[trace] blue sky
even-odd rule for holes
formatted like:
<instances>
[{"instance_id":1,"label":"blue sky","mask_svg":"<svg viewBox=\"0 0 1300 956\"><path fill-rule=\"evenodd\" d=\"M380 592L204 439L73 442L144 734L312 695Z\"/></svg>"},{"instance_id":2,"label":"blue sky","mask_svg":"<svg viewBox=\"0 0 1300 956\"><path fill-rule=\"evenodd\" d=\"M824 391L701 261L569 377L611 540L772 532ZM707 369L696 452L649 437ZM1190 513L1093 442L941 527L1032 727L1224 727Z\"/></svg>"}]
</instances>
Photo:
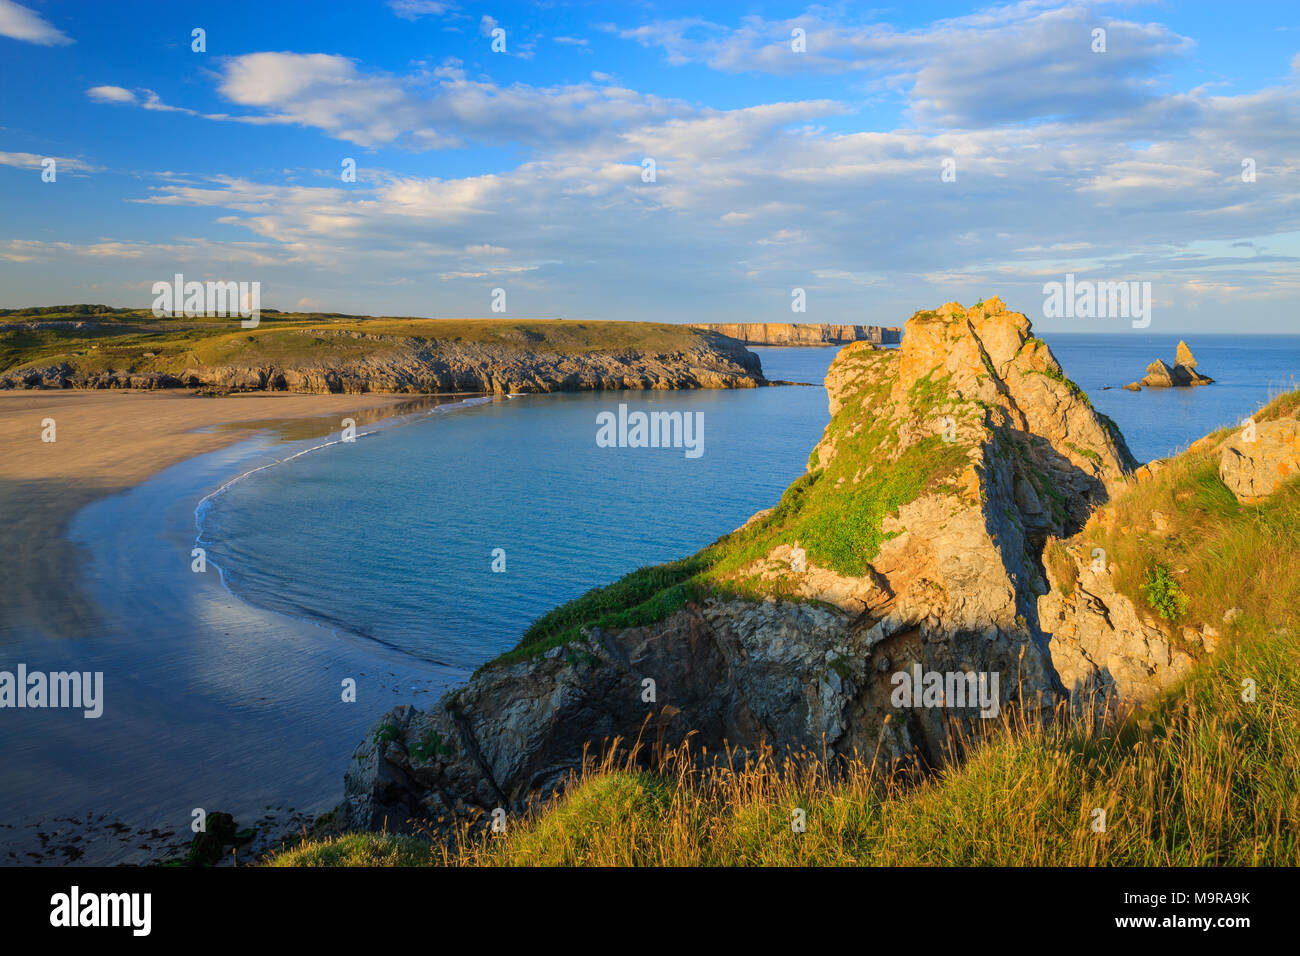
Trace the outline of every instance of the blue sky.
<instances>
[{"instance_id":1,"label":"blue sky","mask_svg":"<svg viewBox=\"0 0 1300 956\"><path fill-rule=\"evenodd\" d=\"M464 4L429 0L193 3L0 2L0 307L89 301L145 307L153 282L172 277L261 281L264 306L377 314L488 316L493 288L505 288L509 316L714 321L812 321L898 324L915 309L998 294L1045 330L1121 331L1124 319L1043 319L1043 283L1064 278L1151 281L1155 304L1150 331L1300 332L1300 4L1026 2L997 6L925 2L872 9L859 4ZM806 289L807 313L790 312L794 287ZM206 52L191 50L193 28L206 30ZM340 179L346 158L356 160L357 182ZM1092 52L1095 28L1106 30L1106 52ZM644 158L655 159L656 181L642 182ZM491 50L494 28L505 30L505 53ZM1256 180L1242 182L1242 160L1254 160ZM56 181L40 179L47 158L56 160ZM791 49L792 30L804 30L806 50ZM943 160L955 161L955 181L941 180Z\"/></svg>"}]
</instances>

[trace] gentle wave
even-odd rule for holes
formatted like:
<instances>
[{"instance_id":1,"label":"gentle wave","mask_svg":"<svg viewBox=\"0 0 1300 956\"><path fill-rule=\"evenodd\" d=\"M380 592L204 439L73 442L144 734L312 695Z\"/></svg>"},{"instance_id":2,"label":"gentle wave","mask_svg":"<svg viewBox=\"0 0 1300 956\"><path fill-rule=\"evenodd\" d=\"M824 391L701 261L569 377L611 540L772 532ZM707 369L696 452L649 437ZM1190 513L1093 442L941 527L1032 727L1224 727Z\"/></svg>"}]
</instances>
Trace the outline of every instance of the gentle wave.
<instances>
[{"instance_id":1,"label":"gentle wave","mask_svg":"<svg viewBox=\"0 0 1300 956\"><path fill-rule=\"evenodd\" d=\"M233 599L260 606L232 587L221 564L207 554L212 541L205 541L206 528L205 521L211 507L219 497L251 476L280 465L285 465L312 453L343 443L339 438L317 444L250 469L226 481L197 502L194 511L196 533L194 546L205 550L205 562L216 569L221 586ZM440 666L455 667L452 663L414 652L409 648L385 639L364 626L315 609L296 606L296 613L281 607L270 609L286 617L324 629L337 637L347 636L359 640L370 641L403 655ZM477 396L438 406L429 410L401 416L380 422L371 430L357 433L357 439L381 435L393 429L457 410L461 410L493 402L494 396Z\"/></svg>"}]
</instances>

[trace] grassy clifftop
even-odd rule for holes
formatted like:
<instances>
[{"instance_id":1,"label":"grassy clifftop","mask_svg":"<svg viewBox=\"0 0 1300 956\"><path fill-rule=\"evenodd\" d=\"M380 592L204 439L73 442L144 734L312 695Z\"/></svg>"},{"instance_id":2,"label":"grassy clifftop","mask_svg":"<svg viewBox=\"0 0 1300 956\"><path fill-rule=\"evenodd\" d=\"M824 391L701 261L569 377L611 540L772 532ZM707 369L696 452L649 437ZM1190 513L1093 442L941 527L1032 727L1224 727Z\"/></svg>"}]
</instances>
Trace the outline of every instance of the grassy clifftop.
<instances>
[{"instance_id":1,"label":"grassy clifftop","mask_svg":"<svg viewBox=\"0 0 1300 956\"><path fill-rule=\"evenodd\" d=\"M1227 613L1260 626L1295 615L1300 584L1300 483L1290 482L1259 505L1242 505L1220 477L1219 447L1234 429L1225 428L1202 438L1182 454L1139 472L1140 482L1126 494L1095 513L1075 540L1103 550L1115 571L1115 587L1137 605L1175 629L1201 630L1206 624L1218 627ZM1300 407L1299 390L1279 396L1252 417L1258 424L1295 416ZM1054 563L1058 589L1069 590L1075 586L1075 576L1056 544L1046 558Z\"/></svg>"},{"instance_id":2,"label":"grassy clifftop","mask_svg":"<svg viewBox=\"0 0 1300 956\"><path fill-rule=\"evenodd\" d=\"M102 306L69 306L43 309L10 310L0 315L0 373L66 363L76 371L94 375L116 369L143 375L153 373L179 375L194 365L336 364L384 355L403 345L452 345L495 350L517 350L542 355L570 355L633 350L666 355L700 348L714 338L688 326L658 323L548 320L376 318L336 314L263 312L257 328L241 329L238 319L155 318L149 310L94 311Z\"/></svg>"}]
</instances>

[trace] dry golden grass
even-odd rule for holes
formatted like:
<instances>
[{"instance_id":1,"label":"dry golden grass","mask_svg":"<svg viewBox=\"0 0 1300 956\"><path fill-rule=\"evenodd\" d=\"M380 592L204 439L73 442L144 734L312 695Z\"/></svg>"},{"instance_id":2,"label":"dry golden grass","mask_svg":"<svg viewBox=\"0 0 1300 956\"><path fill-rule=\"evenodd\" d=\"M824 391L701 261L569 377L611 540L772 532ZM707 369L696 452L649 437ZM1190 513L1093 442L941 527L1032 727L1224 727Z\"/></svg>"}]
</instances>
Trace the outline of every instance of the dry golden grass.
<instances>
[{"instance_id":1,"label":"dry golden grass","mask_svg":"<svg viewBox=\"0 0 1300 956\"><path fill-rule=\"evenodd\" d=\"M1223 631L1225 613L1234 607L1242 610L1234 626L1263 628L1293 615L1300 592L1300 482L1292 481L1261 505L1241 505L1218 477L1218 452L1210 448L1182 454L1098 513L1076 539L1090 553L1096 546L1104 549L1117 588L1157 617L1161 610L1148 594L1153 577L1162 567L1179 594L1164 616L1173 628L1210 626Z\"/></svg>"}]
</instances>

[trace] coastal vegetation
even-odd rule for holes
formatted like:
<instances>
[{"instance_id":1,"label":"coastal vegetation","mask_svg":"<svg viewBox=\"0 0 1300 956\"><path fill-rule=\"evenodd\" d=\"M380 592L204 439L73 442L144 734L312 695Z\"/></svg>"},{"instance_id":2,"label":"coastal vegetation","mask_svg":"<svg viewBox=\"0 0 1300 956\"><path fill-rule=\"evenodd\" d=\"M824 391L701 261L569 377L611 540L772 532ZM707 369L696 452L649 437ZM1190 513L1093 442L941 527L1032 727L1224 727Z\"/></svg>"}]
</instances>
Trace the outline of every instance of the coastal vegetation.
<instances>
[{"instance_id":1,"label":"coastal vegetation","mask_svg":"<svg viewBox=\"0 0 1300 956\"><path fill-rule=\"evenodd\" d=\"M1082 721L1016 727L1005 721L958 764L923 781L881 775L868 755L833 774L816 758L776 763L770 756L735 768L698 769L685 747L652 772L615 759L593 760L564 794L500 835L465 822L450 839L375 833L353 833L307 840L273 857L276 866L866 865L1227 866L1300 865L1300 787L1300 671L1295 666L1295 643L1280 628L1244 628L1226 653L1208 660L1178 689L1107 734ZM1241 700L1243 674L1257 682L1260 696L1251 704ZM806 832L792 829L793 810L805 811Z\"/></svg>"},{"instance_id":2,"label":"coastal vegetation","mask_svg":"<svg viewBox=\"0 0 1300 956\"><path fill-rule=\"evenodd\" d=\"M1300 678L1296 650L1300 576L1300 479L1292 478L1264 505L1240 505L1209 465L1211 435L1100 507L1075 540L1100 543L1117 566L1116 585L1128 598L1153 612L1176 607L1180 620L1232 620L1218 652L1202 656L1180 681L1118 722L1103 724L1064 705L1054 720L1028 723L1009 713L970 744L964 759L927 774L884 772L879 753L829 765L812 753L775 758L770 751L728 764L701 765L689 740L650 769L613 750L587 760L568 788L498 834L471 820L433 838L389 833L339 834L311 837L269 860L276 866L451 865L907 865L1195 866L1300 865ZM702 582L733 545L722 539L710 564L703 555L657 569L646 569L548 614L529 631L535 640L572 634L584 623L628 613L689 582ZM1300 391L1281 396L1255 417L1260 422L1293 413L1300 405ZM1069 557L1049 547L1044 558L1064 572ZM1168 516L1158 536L1149 527L1152 509ZM807 825L793 826L798 810Z\"/></svg>"},{"instance_id":3,"label":"coastal vegetation","mask_svg":"<svg viewBox=\"0 0 1300 956\"><path fill-rule=\"evenodd\" d=\"M1093 516L1079 538L1104 550L1115 571L1116 587L1167 620L1207 622L1219 628L1226 615L1239 628L1286 620L1296 613L1296 601L1300 594L1300 483L1289 481L1267 499L1255 505L1241 503L1220 477L1218 447L1232 430L1223 428L1205 437L1181 454L1164 461L1146 478ZM1300 390L1281 394L1253 416L1257 424L1294 416L1300 405Z\"/></svg>"}]
</instances>

